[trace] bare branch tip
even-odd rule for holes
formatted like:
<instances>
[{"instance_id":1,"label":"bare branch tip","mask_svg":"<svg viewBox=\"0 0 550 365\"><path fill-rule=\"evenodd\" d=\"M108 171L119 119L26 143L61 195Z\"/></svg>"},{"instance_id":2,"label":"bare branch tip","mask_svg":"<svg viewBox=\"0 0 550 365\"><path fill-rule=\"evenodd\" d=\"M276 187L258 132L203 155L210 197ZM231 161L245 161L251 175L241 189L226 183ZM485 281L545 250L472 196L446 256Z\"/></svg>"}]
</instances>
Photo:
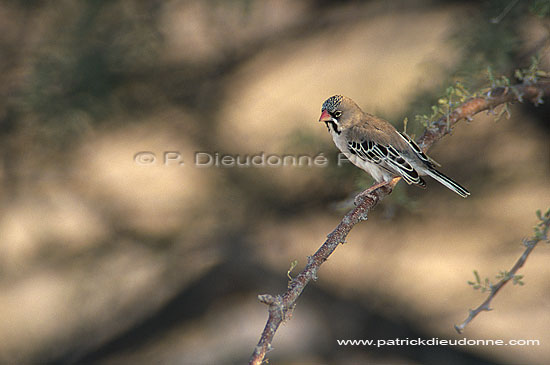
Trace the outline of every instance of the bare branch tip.
<instances>
[{"instance_id":1,"label":"bare branch tip","mask_svg":"<svg viewBox=\"0 0 550 365\"><path fill-rule=\"evenodd\" d=\"M261 295L258 295L258 299L260 302L265 304L268 305L274 304L276 300L276 298L269 294L265 294Z\"/></svg>"}]
</instances>

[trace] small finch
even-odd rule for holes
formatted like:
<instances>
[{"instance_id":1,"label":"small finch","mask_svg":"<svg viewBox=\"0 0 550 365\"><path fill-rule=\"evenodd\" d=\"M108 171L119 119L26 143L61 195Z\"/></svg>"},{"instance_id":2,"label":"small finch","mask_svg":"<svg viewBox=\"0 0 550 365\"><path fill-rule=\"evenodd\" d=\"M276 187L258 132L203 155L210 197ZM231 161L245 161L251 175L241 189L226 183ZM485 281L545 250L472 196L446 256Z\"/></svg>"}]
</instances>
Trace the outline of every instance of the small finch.
<instances>
[{"instance_id":1,"label":"small finch","mask_svg":"<svg viewBox=\"0 0 550 365\"><path fill-rule=\"evenodd\" d=\"M388 182L396 177L401 177L408 184L412 184L425 188L426 184L421 176L428 175L459 195L465 198L471 194L465 188L435 169L434 163L409 136L396 130L390 123L373 115L363 112L357 104L349 98L338 94L327 99L322 106L322 113L319 121L325 123L336 145L345 156L354 164L370 174L377 183Z\"/></svg>"}]
</instances>

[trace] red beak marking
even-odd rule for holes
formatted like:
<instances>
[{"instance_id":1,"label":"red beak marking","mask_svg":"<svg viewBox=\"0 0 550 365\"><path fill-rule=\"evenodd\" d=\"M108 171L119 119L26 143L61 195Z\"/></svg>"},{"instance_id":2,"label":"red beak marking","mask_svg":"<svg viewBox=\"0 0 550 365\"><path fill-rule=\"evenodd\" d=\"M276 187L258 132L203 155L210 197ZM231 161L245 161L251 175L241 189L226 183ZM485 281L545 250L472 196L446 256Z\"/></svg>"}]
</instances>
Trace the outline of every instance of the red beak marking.
<instances>
[{"instance_id":1,"label":"red beak marking","mask_svg":"<svg viewBox=\"0 0 550 365\"><path fill-rule=\"evenodd\" d=\"M319 119L319 122L328 122L332 120L332 118L328 112L327 110L323 110L321 115Z\"/></svg>"}]
</instances>

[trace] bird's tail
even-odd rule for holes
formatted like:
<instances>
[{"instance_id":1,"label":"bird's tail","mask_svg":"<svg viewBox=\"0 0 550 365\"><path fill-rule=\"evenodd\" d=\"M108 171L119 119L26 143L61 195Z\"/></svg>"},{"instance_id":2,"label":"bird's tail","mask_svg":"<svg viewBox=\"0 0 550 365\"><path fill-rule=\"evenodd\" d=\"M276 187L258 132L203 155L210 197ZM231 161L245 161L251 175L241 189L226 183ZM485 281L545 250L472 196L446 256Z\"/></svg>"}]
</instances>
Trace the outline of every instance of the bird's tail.
<instances>
[{"instance_id":1,"label":"bird's tail","mask_svg":"<svg viewBox=\"0 0 550 365\"><path fill-rule=\"evenodd\" d=\"M426 173L433 178L451 190L455 192L462 197L465 198L469 196L470 192L466 189L454 181L450 178L438 171L433 168L430 168L425 170Z\"/></svg>"}]
</instances>

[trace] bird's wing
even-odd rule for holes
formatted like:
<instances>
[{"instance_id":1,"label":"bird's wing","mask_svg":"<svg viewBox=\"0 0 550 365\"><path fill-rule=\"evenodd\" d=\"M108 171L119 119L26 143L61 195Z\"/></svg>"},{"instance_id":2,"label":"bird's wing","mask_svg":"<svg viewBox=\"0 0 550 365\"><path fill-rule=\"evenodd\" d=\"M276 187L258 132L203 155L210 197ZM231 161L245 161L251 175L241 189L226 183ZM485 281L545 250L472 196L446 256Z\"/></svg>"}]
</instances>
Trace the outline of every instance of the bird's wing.
<instances>
[{"instance_id":1,"label":"bird's wing","mask_svg":"<svg viewBox=\"0 0 550 365\"><path fill-rule=\"evenodd\" d=\"M385 135L377 132L366 134L364 128L358 126L354 126L347 131L346 139L349 152L357 156L364 161L376 164L384 168L392 173L400 176L409 184L425 186L425 183L418 173L404 157L401 151L402 145L394 146L386 141L389 139L382 137Z\"/></svg>"},{"instance_id":2,"label":"bird's wing","mask_svg":"<svg viewBox=\"0 0 550 365\"><path fill-rule=\"evenodd\" d=\"M405 133L397 131L397 132L407 143L413 150L416 156L420 159L426 164L430 167L434 167L434 165L440 166L442 166L430 157L425 154L415 141L411 138Z\"/></svg>"}]
</instances>

